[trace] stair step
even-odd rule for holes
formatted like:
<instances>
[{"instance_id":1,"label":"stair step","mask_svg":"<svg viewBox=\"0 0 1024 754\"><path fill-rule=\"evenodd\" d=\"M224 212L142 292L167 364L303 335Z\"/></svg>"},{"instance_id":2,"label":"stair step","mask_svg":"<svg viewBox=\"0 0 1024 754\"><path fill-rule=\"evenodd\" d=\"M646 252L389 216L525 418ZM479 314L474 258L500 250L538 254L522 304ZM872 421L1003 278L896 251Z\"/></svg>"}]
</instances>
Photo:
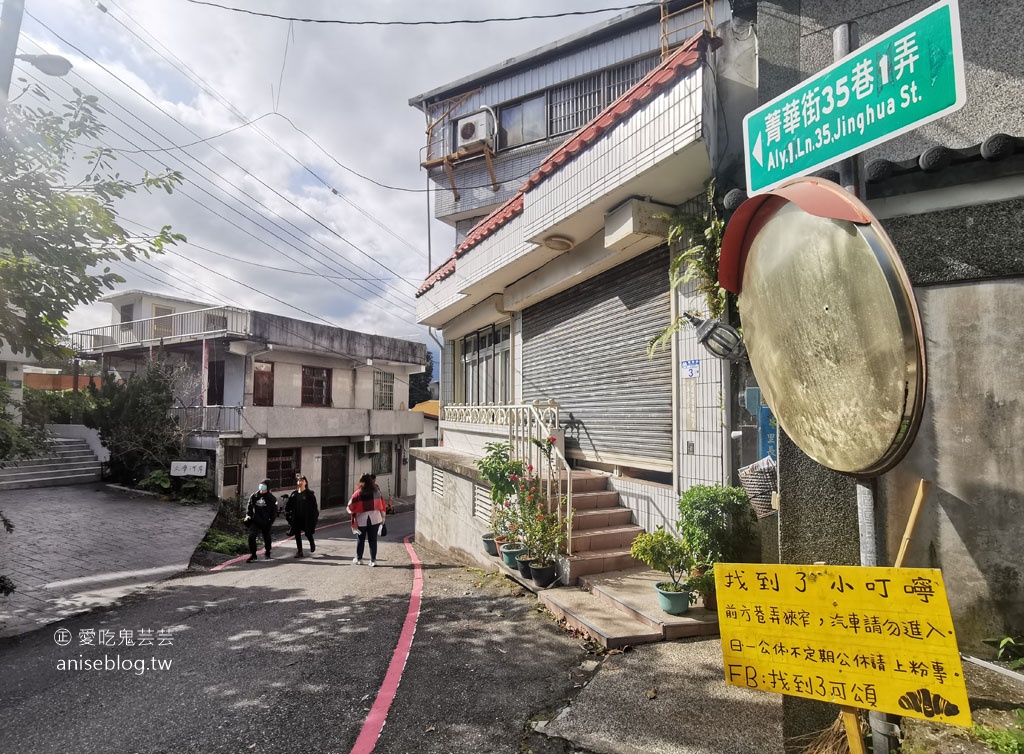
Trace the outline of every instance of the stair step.
<instances>
[{"instance_id":1,"label":"stair step","mask_svg":"<svg viewBox=\"0 0 1024 754\"><path fill-rule=\"evenodd\" d=\"M644 531L642 527L631 524L615 527L605 527L581 530L573 528L572 539L572 550L574 554L581 554L593 550L614 550L629 549L634 539Z\"/></svg>"},{"instance_id":2,"label":"stair step","mask_svg":"<svg viewBox=\"0 0 1024 754\"><path fill-rule=\"evenodd\" d=\"M0 480L0 490L4 490L59 486L100 482L102 478L98 470L94 473L88 473L65 475L58 475L26 481L16 481Z\"/></svg>"},{"instance_id":3,"label":"stair step","mask_svg":"<svg viewBox=\"0 0 1024 754\"><path fill-rule=\"evenodd\" d=\"M717 635L719 631L717 613L703 608L702 604L691 606L687 612L680 616L674 616L664 612L659 606L654 584L667 578L666 574L642 568L584 576L580 580L580 588L589 590L593 597L599 600L607 607L616 609L631 618L650 626L661 626L666 640L673 640L687 637Z\"/></svg>"},{"instance_id":4,"label":"stair step","mask_svg":"<svg viewBox=\"0 0 1024 754\"><path fill-rule=\"evenodd\" d=\"M566 583L575 584L578 579L583 576L627 569L636 567L640 564L632 558L627 547L603 550L591 550L573 553L567 560L569 568Z\"/></svg>"},{"instance_id":5,"label":"stair step","mask_svg":"<svg viewBox=\"0 0 1024 754\"><path fill-rule=\"evenodd\" d=\"M614 491L603 490L599 491L584 491L580 492L576 490L575 481L572 498L572 506L574 510L592 510L598 508L604 508L617 507L619 502L619 494Z\"/></svg>"},{"instance_id":6,"label":"stair step","mask_svg":"<svg viewBox=\"0 0 1024 754\"><path fill-rule=\"evenodd\" d=\"M608 649L616 649L624 646L657 642L664 638L663 632L607 606L591 595L578 589L554 589L538 592L538 599L557 617L565 619L567 626L586 633Z\"/></svg>"},{"instance_id":7,"label":"stair step","mask_svg":"<svg viewBox=\"0 0 1024 754\"><path fill-rule=\"evenodd\" d=\"M31 468L13 467L0 470L0 480L8 481L15 480L27 480L54 475L66 475L76 473L100 473L101 469L100 463L94 459L91 463L53 464Z\"/></svg>"},{"instance_id":8,"label":"stair step","mask_svg":"<svg viewBox=\"0 0 1024 754\"><path fill-rule=\"evenodd\" d=\"M617 507L575 510L573 520L573 532L581 532L587 530L612 526L624 526L632 523L632 510L621 506Z\"/></svg>"}]
</instances>

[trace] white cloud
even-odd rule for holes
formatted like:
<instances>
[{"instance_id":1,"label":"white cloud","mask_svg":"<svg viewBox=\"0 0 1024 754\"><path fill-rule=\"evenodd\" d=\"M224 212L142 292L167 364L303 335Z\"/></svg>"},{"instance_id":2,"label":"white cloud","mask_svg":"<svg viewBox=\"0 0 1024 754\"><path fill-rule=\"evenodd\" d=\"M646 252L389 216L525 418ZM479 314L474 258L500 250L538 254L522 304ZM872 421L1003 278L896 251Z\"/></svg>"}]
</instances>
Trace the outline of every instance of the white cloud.
<instances>
[{"instance_id":1,"label":"white cloud","mask_svg":"<svg viewBox=\"0 0 1024 754\"><path fill-rule=\"evenodd\" d=\"M171 197L161 193L129 198L120 208L126 222L156 228L168 223L197 245L255 263L320 275L297 275L234 262L187 244L148 265L128 265L126 288L158 289L149 276L168 282L164 290L175 296L197 284L201 300L215 298L302 319L310 316L257 294L260 290L349 329L434 342L414 323L415 289L427 273L428 224L425 194L385 190L335 165L335 161L387 185L423 189L427 183L419 164L426 131L422 114L407 105L409 98L601 21L615 14L471 26L345 27L263 19L176 0L104 0L106 15L86 0L28 0L21 44L23 52L55 52L73 60L74 72L64 80L46 79L45 84L67 94L72 85L102 98L111 146L148 148L187 143L237 127L241 121L218 99L224 98L249 119L270 112L278 94L280 111L321 145L323 150L276 116L187 150L122 155L117 164L124 175L171 168L183 171L187 183ZM352 2L265 0L235 5L284 15L360 19L436 19L537 14L593 8L586 0L478 1L471 6L450 0L421 3L381 0ZM76 309L69 320L72 331L110 322L109 304ZM449 254L455 232L434 220L429 229L435 264ZM340 192L336 195L258 132L257 127ZM209 95L178 70L182 64L218 94ZM378 281L332 281L330 275L383 278ZM156 51L183 61L170 65Z\"/></svg>"}]
</instances>

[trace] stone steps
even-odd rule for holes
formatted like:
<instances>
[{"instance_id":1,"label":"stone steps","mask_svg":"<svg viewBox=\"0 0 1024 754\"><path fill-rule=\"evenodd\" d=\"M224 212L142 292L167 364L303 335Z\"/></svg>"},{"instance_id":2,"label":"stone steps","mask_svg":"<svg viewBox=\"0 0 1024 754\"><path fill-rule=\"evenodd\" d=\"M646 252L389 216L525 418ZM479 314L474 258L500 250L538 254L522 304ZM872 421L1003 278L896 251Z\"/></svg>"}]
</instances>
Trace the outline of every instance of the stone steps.
<instances>
[{"instance_id":1,"label":"stone steps","mask_svg":"<svg viewBox=\"0 0 1024 754\"><path fill-rule=\"evenodd\" d=\"M606 648L613 649L629 645L718 634L718 613L705 610L699 602L680 617L663 612L658 606L653 584L665 578L663 573L634 568L623 571L603 573L581 578L579 588L565 588L537 590L538 598L555 616L565 621L566 625L587 634Z\"/></svg>"},{"instance_id":2,"label":"stone steps","mask_svg":"<svg viewBox=\"0 0 1024 754\"><path fill-rule=\"evenodd\" d=\"M50 452L41 457L14 461L0 471L0 490L21 489L97 482L101 480L101 463L84 440L56 438L49 442Z\"/></svg>"}]
</instances>

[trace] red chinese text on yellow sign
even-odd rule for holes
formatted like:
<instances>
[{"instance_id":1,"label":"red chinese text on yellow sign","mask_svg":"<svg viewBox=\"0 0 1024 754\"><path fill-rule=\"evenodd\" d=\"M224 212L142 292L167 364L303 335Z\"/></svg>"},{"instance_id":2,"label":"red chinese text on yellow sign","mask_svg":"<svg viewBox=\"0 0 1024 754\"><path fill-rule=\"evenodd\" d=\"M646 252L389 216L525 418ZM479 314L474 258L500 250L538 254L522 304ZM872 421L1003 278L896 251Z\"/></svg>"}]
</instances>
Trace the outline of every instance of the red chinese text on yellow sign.
<instances>
[{"instance_id":1,"label":"red chinese text on yellow sign","mask_svg":"<svg viewBox=\"0 0 1024 754\"><path fill-rule=\"evenodd\" d=\"M741 687L774 692L969 727L971 718L964 678L941 572L935 569L885 568L838 566L719 564L715 566L719 618L726 682Z\"/></svg>"}]
</instances>

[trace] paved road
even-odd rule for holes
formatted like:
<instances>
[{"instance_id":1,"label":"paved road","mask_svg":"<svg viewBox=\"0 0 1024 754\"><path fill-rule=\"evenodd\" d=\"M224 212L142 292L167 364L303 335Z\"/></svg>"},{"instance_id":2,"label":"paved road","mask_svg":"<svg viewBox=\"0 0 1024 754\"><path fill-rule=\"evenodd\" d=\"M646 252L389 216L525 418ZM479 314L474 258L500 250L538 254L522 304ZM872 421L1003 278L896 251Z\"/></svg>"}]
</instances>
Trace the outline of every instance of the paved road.
<instances>
[{"instance_id":1,"label":"paved road","mask_svg":"<svg viewBox=\"0 0 1024 754\"><path fill-rule=\"evenodd\" d=\"M219 572L187 573L122 599L117 605L70 617L43 629L0 640L0 710L0 752L137 754L247 752L381 753L528 752L535 754L749 754L780 751L779 697L723 686L718 642L664 643L605 658L590 653L580 640L562 631L531 595L504 578L448 564L441 555L400 541L414 529L412 512L393 515L375 567L352 565L355 544L346 524L329 526L318 535L317 557L295 560L291 542L275 547L275 560L232 565ZM159 524L166 510L155 503L145 508ZM418 582L423 587L417 615L415 596ZM99 536L97 548L115 546ZM144 525L135 538L145 547Z\"/></svg>"},{"instance_id":2,"label":"paved road","mask_svg":"<svg viewBox=\"0 0 1024 754\"><path fill-rule=\"evenodd\" d=\"M15 529L10 535L0 531L0 572L14 580L18 590L8 598L0 598L0 638L22 633L71 615L113 603L117 599L184 570L216 512L214 506L183 506L142 495L134 495L99 484L0 491L0 510L14 523Z\"/></svg>"}]
</instances>

